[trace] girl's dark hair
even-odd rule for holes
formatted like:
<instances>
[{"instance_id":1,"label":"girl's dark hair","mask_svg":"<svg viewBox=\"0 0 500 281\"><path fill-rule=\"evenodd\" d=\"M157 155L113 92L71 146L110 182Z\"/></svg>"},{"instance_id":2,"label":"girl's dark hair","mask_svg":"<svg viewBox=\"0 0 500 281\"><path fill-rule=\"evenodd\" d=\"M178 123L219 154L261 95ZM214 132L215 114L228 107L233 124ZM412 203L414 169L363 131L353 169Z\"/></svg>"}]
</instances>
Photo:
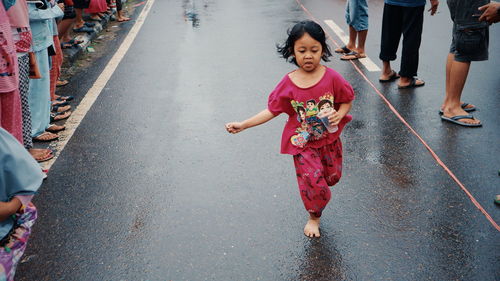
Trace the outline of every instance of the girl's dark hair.
<instances>
[{"instance_id":1,"label":"girl's dark hair","mask_svg":"<svg viewBox=\"0 0 500 281\"><path fill-rule=\"evenodd\" d=\"M329 47L326 42L326 36L321 26L315 22L309 20L305 20L300 22L296 24L287 32L288 36L287 40L285 41L283 45L276 44L278 53L289 62L298 65L294 56L294 46L295 42L299 39L307 32L310 36L321 44L323 51L321 58L325 61L329 61L329 57L333 55L332 54Z\"/></svg>"}]
</instances>

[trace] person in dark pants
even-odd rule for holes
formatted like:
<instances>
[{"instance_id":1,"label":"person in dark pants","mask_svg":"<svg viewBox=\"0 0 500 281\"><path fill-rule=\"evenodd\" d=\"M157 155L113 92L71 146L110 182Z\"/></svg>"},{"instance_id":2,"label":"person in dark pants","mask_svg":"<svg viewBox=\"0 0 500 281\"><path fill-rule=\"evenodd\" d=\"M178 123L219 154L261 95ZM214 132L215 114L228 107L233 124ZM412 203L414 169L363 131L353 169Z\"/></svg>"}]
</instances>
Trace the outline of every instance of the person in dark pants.
<instances>
[{"instance_id":1,"label":"person in dark pants","mask_svg":"<svg viewBox=\"0 0 500 281\"><path fill-rule=\"evenodd\" d=\"M401 89L423 86L425 82L416 78L419 60L419 50L423 25L423 16L426 0L385 0L383 16L381 43L381 51L379 57L383 62L383 69L379 81L382 82L389 82L401 77L398 87ZM396 54L401 36L403 34L403 46L401 60L401 67L399 75L391 68L390 61L396 60ZM436 13L439 4L439 0L430 0L431 6L429 10L432 16Z\"/></svg>"}]
</instances>

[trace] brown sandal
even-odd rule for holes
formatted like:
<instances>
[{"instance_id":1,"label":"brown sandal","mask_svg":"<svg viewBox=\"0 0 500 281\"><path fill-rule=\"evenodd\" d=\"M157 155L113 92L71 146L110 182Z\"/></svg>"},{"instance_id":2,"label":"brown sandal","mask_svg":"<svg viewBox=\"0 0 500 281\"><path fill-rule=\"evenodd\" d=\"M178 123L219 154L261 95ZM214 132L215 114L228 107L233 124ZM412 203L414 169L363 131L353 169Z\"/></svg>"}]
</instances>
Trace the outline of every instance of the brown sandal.
<instances>
[{"instance_id":1,"label":"brown sandal","mask_svg":"<svg viewBox=\"0 0 500 281\"><path fill-rule=\"evenodd\" d=\"M45 130L48 132L55 133L65 130L66 128L65 126L53 124L50 124L48 128Z\"/></svg>"},{"instance_id":2,"label":"brown sandal","mask_svg":"<svg viewBox=\"0 0 500 281\"><path fill-rule=\"evenodd\" d=\"M50 120L50 122L60 121L61 120L66 119L71 115L71 111L67 111L63 113L51 113Z\"/></svg>"},{"instance_id":3,"label":"brown sandal","mask_svg":"<svg viewBox=\"0 0 500 281\"><path fill-rule=\"evenodd\" d=\"M42 162L47 161L53 158L54 157L53 152L51 149L33 149L33 148L28 150L29 152L32 156L37 162Z\"/></svg>"},{"instance_id":4,"label":"brown sandal","mask_svg":"<svg viewBox=\"0 0 500 281\"><path fill-rule=\"evenodd\" d=\"M33 141L36 142L47 142L51 141L56 140L58 139L58 135L49 132L45 132L33 138Z\"/></svg>"}]
</instances>

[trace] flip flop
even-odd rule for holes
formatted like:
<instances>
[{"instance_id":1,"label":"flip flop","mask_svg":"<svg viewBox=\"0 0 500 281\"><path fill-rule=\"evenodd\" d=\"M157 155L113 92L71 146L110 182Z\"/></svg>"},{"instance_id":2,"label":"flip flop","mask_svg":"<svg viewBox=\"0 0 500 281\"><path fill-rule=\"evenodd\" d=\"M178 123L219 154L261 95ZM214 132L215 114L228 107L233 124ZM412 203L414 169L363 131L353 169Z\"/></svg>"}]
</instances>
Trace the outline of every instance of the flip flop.
<instances>
[{"instance_id":1,"label":"flip flop","mask_svg":"<svg viewBox=\"0 0 500 281\"><path fill-rule=\"evenodd\" d=\"M495 204L500 205L500 195L496 195L494 201Z\"/></svg>"},{"instance_id":2,"label":"flip flop","mask_svg":"<svg viewBox=\"0 0 500 281\"><path fill-rule=\"evenodd\" d=\"M74 38L74 39L69 40L68 43L70 43L76 45L83 43L84 43L84 40L82 40Z\"/></svg>"},{"instance_id":3,"label":"flip flop","mask_svg":"<svg viewBox=\"0 0 500 281\"><path fill-rule=\"evenodd\" d=\"M465 111L468 112L472 112L476 110L477 108L474 106L470 107L466 107L471 104L467 103L465 103L465 102L461 104L461 108ZM440 116L441 115L443 114L443 110L441 108L439 111Z\"/></svg>"},{"instance_id":4,"label":"flip flop","mask_svg":"<svg viewBox=\"0 0 500 281\"><path fill-rule=\"evenodd\" d=\"M416 78L412 78L412 79L409 85L403 86L398 85L398 89L407 89L412 88L421 87L425 85L425 82L423 80L419 80L423 82L422 84L416 84L416 81L420 79Z\"/></svg>"},{"instance_id":5,"label":"flip flop","mask_svg":"<svg viewBox=\"0 0 500 281\"><path fill-rule=\"evenodd\" d=\"M85 25L79 28L73 28L73 31L76 32L80 32L84 33L82 32L90 33L94 32L94 29L86 26Z\"/></svg>"},{"instance_id":6,"label":"flip flop","mask_svg":"<svg viewBox=\"0 0 500 281\"><path fill-rule=\"evenodd\" d=\"M33 158L39 163L40 163L50 160L54 158L54 155L51 153L44 156L45 157Z\"/></svg>"},{"instance_id":7,"label":"flip flop","mask_svg":"<svg viewBox=\"0 0 500 281\"><path fill-rule=\"evenodd\" d=\"M56 98L56 100L63 101L70 101L74 99L74 97L72 96L58 96L60 97Z\"/></svg>"},{"instance_id":8,"label":"flip flop","mask_svg":"<svg viewBox=\"0 0 500 281\"><path fill-rule=\"evenodd\" d=\"M459 115L451 117L447 117L443 115L441 117L442 120L457 124L462 126L469 127L481 127L482 125L482 123L476 124L471 124L459 121L461 119L469 119L474 120L474 117L471 115Z\"/></svg>"},{"instance_id":9,"label":"flip flop","mask_svg":"<svg viewBox=\"0 0 500 281\"><path fill-rule=\"evenodd\" d=\"M71 111L65 111L67 112L59 113L51 113L50 118L50 123L62 120L69 118L70 115L71 117Z\"/></svg>"},{"instance_id":10,"label":"flip flop","mask_svg":"<svg viewBox=\"0 0 500 281\"><path fill-rule=\"evenodd\" d=\"M33 141L36 142L49 142L55 140L57 140L59 138L58 135L49 132L45 132L33 138ZM49 138L43 138L44 136Z\"/></svg>"},{"instance_id":11,"label":"flip flop","mask_svg":"<svg viewBox=\"0 0 500 281\"><path fill-rule=\"evenodd\" d=\"M48 128L44 131L52 132L50 133L55 133L65 130L66 128L65 126L53 124L50 124Z\"/></svg>"},{"instance_id":12,"label":"flip flop","mask_svg":"<svg viewBox=\"0 0 500 281\"><path fill-rule=\"evenodd\" d=\"M337 53L346 54L351 52L351 50L344 45L345 46L335 49L334 52Z\"/></svg>"},{"instance_id":13,"label":"flip flop","mask_svg":"<svg viewBox=\"0 0 500 281\"><path fill-rule=\"evenodd\" d=\"M400 77L393 69L392 72L388 79L379 79L380 84L381 83L385 83L394 81L400 78Z\"/></svg>"},{"instance_id":14,"label":"flip flop","mask_svg":"<svg viewBox=\"0 0 500 281\"><path fill-rule=\"evenodd\" d=\"M67 85L69 82L68 80L57 80L56 83L56 87L59 87Z\"/></svg>"},{"instance_id":15,"label":"flip flop","mask_svg":"<svg viewBox=\"0 0 500 281\"><path fill-rule=\"evenodd\" d=\"M366 55L362 55L354 51L351 52L344 55L339 59L344 60L356 60L362 58L366 58Z\"/></svg>"},{"instance_id":16,"label":"flip flop","mask_svg":"<svg viewBox=\"0 0 500 281\"><path fill-rule=\"evenodd\" d=\"M58 113L63 113L67 111L71 110L71 106L69 105L53 105L52 107L52 111Z\"/></svg>"},{"instance_id":17,"label":"flip flop","mask_svg":"<svg viewBox=\"0 0 500 281\"><path fill-rule=\"evenodd\" d=\"M74 44L67 42L61 42L61 48L64 49L70 49L74 47Z\"/></svg>"}]
</instances>

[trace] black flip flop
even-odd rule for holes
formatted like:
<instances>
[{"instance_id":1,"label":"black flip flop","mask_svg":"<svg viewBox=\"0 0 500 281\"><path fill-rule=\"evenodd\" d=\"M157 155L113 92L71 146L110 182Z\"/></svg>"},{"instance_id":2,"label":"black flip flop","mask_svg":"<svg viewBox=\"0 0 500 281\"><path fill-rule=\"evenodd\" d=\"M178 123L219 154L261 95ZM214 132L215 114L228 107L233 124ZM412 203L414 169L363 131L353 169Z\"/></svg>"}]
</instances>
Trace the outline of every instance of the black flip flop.
<instances>
[{"instance_id":1,"label":"black flip flop","mask_svg":"<svg viewBox=\"0 0 500 281\"><path fill-rule=\"evenodd\" d=\"M412 88L421 87L425 85L425 83L422 79L421 81L424 83L420 84L416 84L416 81L420 79L414 78L413 77L409 85L403 86L398 86L398 89L407 89Z\"/></svg>"},{"instance_id":2,"label":"black flip flop","mask_svg":"<svg viewBox=\"0 0 500 281\"><path fill-rule=\"evenodd\" d=\"M339 51L335 50L335 54L336 53L346 54L352 52L352 50L351 50L344 45L345 46L339 48L343 51Z\"/></svg>"},{"instance_id":3,"label":"black flip flop","mask_svg":"<svg viewBox=\"0 0 500 281\"><path fill-rule=\"evenodd\" d=\"M393 70L391 74L388 79L379 79L380 84L381 83L385 83L394 81L400 78L400 76Z\"/></svg>"}]
</instances>

